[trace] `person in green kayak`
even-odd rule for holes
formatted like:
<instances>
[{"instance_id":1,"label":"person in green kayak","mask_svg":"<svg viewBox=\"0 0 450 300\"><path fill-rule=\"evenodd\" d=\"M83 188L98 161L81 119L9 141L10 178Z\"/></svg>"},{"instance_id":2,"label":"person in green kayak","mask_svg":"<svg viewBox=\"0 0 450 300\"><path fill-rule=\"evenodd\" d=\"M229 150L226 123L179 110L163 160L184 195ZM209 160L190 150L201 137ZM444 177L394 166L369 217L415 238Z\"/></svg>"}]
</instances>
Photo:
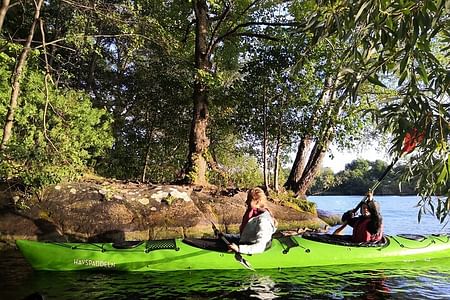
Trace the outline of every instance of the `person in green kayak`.
<instances>
[{"instance_id":1,"label":"person in green kayak","mask_svg":"<svg viewBox=\"0 0 450 300\"><path fill-rule=\"evenodd\" d=\"M231 239L232 243L227 247L231 250L238 253L249 254L263 253L271 241L274 232L275 234L277 223L271 212L264 206L267 200L265 193L261 188L254 188L248 191L246 200L247 208L243 216L241 225L240 226L240 235L236 238Z\"/></svg>"},{"instance_id":2,"label":"person in green kayak","mask_svg":"<svg viewBox=\"0 0 450 300\"><path fill-rule=\"evenodd\" d=\"M339 235L347 224L353 227L352 242L358 243L367 242L377 242L382 240L383 236L383 223L379 204L373 198L373 193L370 191L367 195L367 201L362 204L360 210L361 216L355 216L354 210L350 210L343 214L342 220L345 223L332 234Z\"/></svg>"}]
</instances>

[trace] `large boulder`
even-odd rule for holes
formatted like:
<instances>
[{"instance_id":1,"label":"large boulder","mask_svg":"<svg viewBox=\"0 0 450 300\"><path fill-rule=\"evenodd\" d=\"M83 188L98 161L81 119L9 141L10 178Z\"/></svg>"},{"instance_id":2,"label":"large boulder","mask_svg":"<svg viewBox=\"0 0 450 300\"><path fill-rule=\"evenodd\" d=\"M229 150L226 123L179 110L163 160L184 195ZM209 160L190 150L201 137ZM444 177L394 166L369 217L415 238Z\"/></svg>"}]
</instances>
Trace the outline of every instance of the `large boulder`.
<instances>
[{"instance_id":1,"label":"large boulder","mask_svg":"<svg viewBox=\"0 0 450 300\"><path fill-rule=\"evenodd\" d=\"M116 181L82 182L58 185L47 188L34 198L25 200L20 193L9 193L4 190L0 199L0 241L12 241L19 238L67 241L107 241L157 239L177 237L199 237L212 235L211 222L215 223L225 232L237 232L245 209L246 192L236 191L226 194L222 194L215 190L198 190L191 186L139 184ZM296 230L303 228L318 230L327 228L329 224L313 214L298 211L289 207L285 207L269 201L268 207L276 218L279 230Z\"/></svg>"}]
</instances>

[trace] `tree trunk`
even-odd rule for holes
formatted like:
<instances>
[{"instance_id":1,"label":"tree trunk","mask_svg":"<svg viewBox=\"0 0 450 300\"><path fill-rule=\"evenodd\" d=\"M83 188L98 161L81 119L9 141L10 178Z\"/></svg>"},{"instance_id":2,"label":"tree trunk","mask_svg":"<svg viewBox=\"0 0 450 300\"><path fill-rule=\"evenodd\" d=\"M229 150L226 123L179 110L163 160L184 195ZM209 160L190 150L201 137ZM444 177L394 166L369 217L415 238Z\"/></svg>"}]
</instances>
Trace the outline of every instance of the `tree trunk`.
<instances>
[{"instance_id":1,"label":"tree trunk","mask_svg":"<svg viewBox=\"0 0 450 300\"><path fill-rule=\"evenodd\" d=\"M89 91L93 91L95 88L95 74L98 56L96 52L94 51L92 54L90 62L88 78L87 79L87 84L86 89ZM97 48L98 46L96 43L95 47Z\"/></svg>"},{"instance_id":2,"label":"tree trunk","mask_svg":"<svg viewBox=\"0 0 450 300\"><path fill-rule=\"evenodd\" d=\"M147 142L147 147L145 155L144 164L141 179L144 184L147 180L147 171L150 163L150 159L152 147L153 125L153 124L149 126L148 125ZM149 121L148 113L147 115L147 122L149 122L148 119Z\"/></svg>"},{"instance_id":3,"label":"tree trunk","mask_svg":"<svg viewBox=\"0 0 450 300\"><path fill-rule=\"evenodd\" d=\"M345 97L341 97L336 100L330 108L325 116L326 120L328 120L323 134L320 139L316 142L311 152L309 160L300 180L297 189L297 194L302 196L305 195L308 189L312 183L319 170L326 152L333 139L335 130L335 116L339 115L342 108L345 103ZM330 96L330 100L333 101L334 99L334 90Z\"/></svg>"},{"instance_id":4,"label":"tree trunk","mask_svg":"<svg viewBox=\"0 0 450 300\"><path fill-rule=\"evenodd\" d=\"M288 190L290 190L297 194L298 191L299 183L301 179L306 164L309 159L309 155L313 142L312 138L304 136L300 142L298 148L295 159L288 178L284 186Z\"/></svg>"},{"instance_id":5,"label":"tree trunk","mask_svg":"<svg viewBox=\"0 0 450 300\"><path fill-rule=\"evenodd\" d=\"M18 59L12 78L12 88L9 107L6 117L1 144L0 145L0 151L3 151L5 148L7 143L11 137L15 110L17 108L18 100L20 89L20 78L22 74L31 45L32 40L34 35L35 27L39 20L41 7L44 0L39 0L36 6L33 23L32 24L27 38L21 53Z\"/></svg>"},{"instance_id":6,"label":"tree trunk","mask_svg":"<svg viewBox=\"0 0 450 300\"><path fill-rule=\"evenodd\" d=\"M309 159L307 168L303 172L301 180L298 182L297 191L296 190L297 195L304 196L311 185L314 179L318 173L322 164L324 157L329 145L332 141L331 134L335 129L331 128L329 130L329 135L325 136L322 142L316 142L313 148Z\"/></svg>"},{"instance_id":7,"label":"tree trunk","mask_svg":"<svg viewBox=\"0 0 450 300\"><path fill-rule=\"evenodd\" d=\"M280 191L279 190L279 182L280 158L281 138L281 130L279 130L276 142L274 169L274 180L273 187L276 192Z\"/></svg>"},{"instance_id":8,"label":"tree trunk","mask_svg":"<svg viewBox=\"0 0 450 300\"><path fill-rule=\"evenodd\" d=\"M267 192L269 189L269 179L268 154L268 136L267 119L267 115L268 111L267 106L267 101L266 96L264 91L263 97L264 101L263 110L263 168L264 186Z\"/></svg>"},{"instance_id":9,"label":"tree trunk","mask_svg":"<svg viewBox=\"0 0 450 300\"><path fill-rule=\"evenodd\" d=\"M304 136L299 144L297 153L287 181L284 185L285 189L293 191L297 195L303 196L308 188L311 184L319 169L329 145L333 131L334 125L333 121L334 115L339 112L342 101L338 101L338 103L334 103L336 83L331 78L327 78L323 93L310 119ZM318 124L319 120L318 111L323 105L327 106L327 114L321 114L320 118L326 118L329 120L324 130L325 134L320 138L312 138L311 133Z\"/></svg>"},{"instance_id":10,"label":"tree trunk","mask_svg":"<svg viewBox=\"0 0 450 300\"><path fill-rule=\"evenodd\" d=\"M279 179L280 165L281 167L280 160L280 155L282 143L282 137L283 115L283 111L284 101L285 99L283 94L282 94L279 100L279 106L278 123L276 140L275 149L274 170L274 176L273 187L276 192L280 191L279 190Z\"/></svg>"},{"instance_id":11,"label":"tree trunk","mask_svg":"<svg viewBox=\"0 0 450 300\"><path fill-rule=\"evenodd\" d=\"M3 0L0 9L0 32L1 32L5 17L9 7L10 0Z\"/></svg>"},{"instance_id":12,"label":"tree trunk","mask_svg":"<svg viewBox=\"0 0 450 300\"><path fill-rule=\"evenodd\" d=\"M207 86L200 77L196 73L193 94L193 102L194 104L192 121L190 133L188 162L186 169L185 180L193 184L202 186L207 184L206 174L207 168L207 161L205 157L210 143L206 133L209 118L208 103L208 90ZM195 61L195 65L197 72L201 71L210 72L211 65L207 39L208 37L208 24L207 15L208 9L206 0L198 0L193 2L194 9L196 17Z\"/></svg>"}]
</instances>

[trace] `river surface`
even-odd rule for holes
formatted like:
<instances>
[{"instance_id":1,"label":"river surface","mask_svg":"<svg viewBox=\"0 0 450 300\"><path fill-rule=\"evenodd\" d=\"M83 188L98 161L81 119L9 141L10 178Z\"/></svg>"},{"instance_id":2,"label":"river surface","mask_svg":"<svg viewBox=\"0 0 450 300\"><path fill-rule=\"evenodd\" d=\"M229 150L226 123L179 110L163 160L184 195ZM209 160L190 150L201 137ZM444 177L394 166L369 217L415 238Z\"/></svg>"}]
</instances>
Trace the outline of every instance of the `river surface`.
<instances>
[{"instance_id":1,"label":"river surface","mask_svg":"<svg viewBox=\"0 0 450 300\"><path fill-rule=\"evenodd\" d=\"M73 299L77 300L100 299L324 299L450 299L450 259L417 262L325 267L275 270L251 271L240 269L233 271L209 271L154 273L61 272L33 272L17 250L0 251L0 299L23 299L35 292L47 299ZM438 221L431 216L423 216L420 225L417 221L417 197L397 197L386 196L375 198L380 202L385 224L385 233L390 235L400 233L450 233L449 228L442 228ZM356 206L362 197L348 196L321 196L309 198L321 209L337 213L341 213Z\"/></svg>"}]
</instances>

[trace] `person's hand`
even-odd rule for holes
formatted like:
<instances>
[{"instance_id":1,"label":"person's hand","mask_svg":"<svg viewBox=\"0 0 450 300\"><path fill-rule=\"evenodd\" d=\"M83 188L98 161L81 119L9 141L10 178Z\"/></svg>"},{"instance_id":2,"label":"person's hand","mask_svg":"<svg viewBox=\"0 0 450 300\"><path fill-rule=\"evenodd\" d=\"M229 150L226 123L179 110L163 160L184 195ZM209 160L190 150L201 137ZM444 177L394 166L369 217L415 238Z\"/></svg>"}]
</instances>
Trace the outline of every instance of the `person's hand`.
<instances>
[{"instance_id":1,"label":"person's hand","mask_svg":"<svg viewBox=\"0 0 450 300\"><path fill-rule=\"evenodd\" d=\"M367 196L367 200L369 201L373 201L373 193L374 192L370 191L365 195Z\"/></svg>"},{"instance_id":2,"label":"person's hand","mask_svg":"<svg viewBox=\"0 0 450 300\"><path fill-rule=\"evenodd\" d=\"M347 222L347 221L355 216L355 212L354 214L353 210L349 210L343 214L341 218L342 223L343 222Z\"/></svg>"},{"instance_id":3,"label":"person's hand","mask_svg":"<svg viewBox=\"0 0 450 300\"><path fill-rule=\"evenodd\" d=\"M216 225L212 225L213 233L214 231L214 236L217 238L218 237L220 232L215 226Z\"/></svg>"},{"instance_id":4,"label":"person's hand","mask_svg":"<svg viewBox=\"0 0 450 300\"><path fill-rule=\"evenodd\" d=\"M239 248L236 244L232 243L229 245L228 244L228 249L232 251L237 253L239 252Z\"/></svg>"}]
</instances>

